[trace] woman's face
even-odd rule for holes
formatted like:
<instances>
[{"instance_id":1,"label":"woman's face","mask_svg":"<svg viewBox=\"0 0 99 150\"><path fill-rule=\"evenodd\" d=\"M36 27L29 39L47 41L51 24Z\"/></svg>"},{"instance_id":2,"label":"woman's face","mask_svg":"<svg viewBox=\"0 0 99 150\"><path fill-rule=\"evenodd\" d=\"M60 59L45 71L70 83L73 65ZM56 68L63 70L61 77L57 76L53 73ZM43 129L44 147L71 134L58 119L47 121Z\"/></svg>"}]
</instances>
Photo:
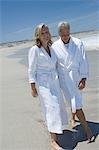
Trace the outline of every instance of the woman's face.
<instances>
[{"instance_id":1,"label":"woman's face","mask_svg":"<svg viewBox=\"0 0 99 150\"><path fill-rule=\"evenodd\" d=\"M50 35L48 27L43 27L41 30L40 35L40 39L42 43L48 43L48 42L50 39Z\"/></svg>"}]
</instances>

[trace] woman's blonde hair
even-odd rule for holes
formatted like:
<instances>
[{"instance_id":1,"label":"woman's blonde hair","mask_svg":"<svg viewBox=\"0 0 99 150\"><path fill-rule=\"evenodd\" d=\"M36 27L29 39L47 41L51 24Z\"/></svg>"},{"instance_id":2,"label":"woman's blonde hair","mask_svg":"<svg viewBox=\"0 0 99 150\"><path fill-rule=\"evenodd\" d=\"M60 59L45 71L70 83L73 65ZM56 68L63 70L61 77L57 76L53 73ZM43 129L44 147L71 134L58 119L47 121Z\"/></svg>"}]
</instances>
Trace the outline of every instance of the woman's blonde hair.
<instances>
[{"instance_id":1,"label":"woman's blonde hair","mask_svg":"<svg viewBox=\"0 0 99 150\"><path fill-rule=\"evenodd\" d=\"M40 38L40 35L42 28L46 27L44 28L48 28L48 30L49 30L48 26L46 24L42 23L38 25L35 30L35 41L36 45L40 48L42 45ZM50 32L49 31L50 38L48 44L48 46L51 46L52 45L51 36Z\"/></svg>"}]
</instances>

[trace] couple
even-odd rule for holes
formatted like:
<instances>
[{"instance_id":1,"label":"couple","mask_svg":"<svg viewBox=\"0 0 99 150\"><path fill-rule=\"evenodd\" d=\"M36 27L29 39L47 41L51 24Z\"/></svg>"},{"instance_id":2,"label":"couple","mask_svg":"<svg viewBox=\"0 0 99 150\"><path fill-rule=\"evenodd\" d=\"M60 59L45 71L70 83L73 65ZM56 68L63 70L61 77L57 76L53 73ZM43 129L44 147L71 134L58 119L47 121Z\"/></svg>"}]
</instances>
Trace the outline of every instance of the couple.
<instances>
[{"instance_id":1,"label":"couple","mask_svg":"<svg viewBox=\"0 0 99 150\"><path fill-rule=\"evenodd\" d=\"M86 79L88 76L88 65L87 61L86 56L82 42L78 39L71 36L70 33L70 26L68 22L60 22L58 25L58 32L60 37L57 41L52 44L51 37L48 26L46 24L42 24L38 25L35 31L35 38L36 42L34 46L30 49L28 58L29 60L29 66L28 70L29 78L29 82L31 85L31 92L33 97L36 97L38 95L40 100L42 112L45 121L49 132L51 137L51 144L54 150L63 150L60 146L57 141L56 134L62 134L64 129L66 129L67 119L67 114L66 109L61 91L62 88L62 90L66 99L67 99L70 105L72 113L72 122L74 123L75 119L75 115L77 116L81 123L85 131L88 140L91 141L92 137L93 136L90 128L89 128L82 109L82 101L81 90L85 87Z\"/></svg>"}]
</instances>

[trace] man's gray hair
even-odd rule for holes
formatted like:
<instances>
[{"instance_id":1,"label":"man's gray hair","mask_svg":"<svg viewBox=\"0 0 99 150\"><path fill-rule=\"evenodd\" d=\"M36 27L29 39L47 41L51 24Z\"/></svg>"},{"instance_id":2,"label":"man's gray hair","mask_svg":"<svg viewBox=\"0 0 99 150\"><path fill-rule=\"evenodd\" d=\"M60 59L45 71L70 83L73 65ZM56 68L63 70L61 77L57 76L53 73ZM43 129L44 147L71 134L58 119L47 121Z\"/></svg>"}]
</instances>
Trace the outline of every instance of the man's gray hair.
<instances>
[{"instance_id":1,"label":"man's gray hair","mask_svg":"<svg viewBox=\"0 0 99 150\"><path fill-rule=\"evenodd\" d=\"M70 24L68 22L62 21L60 23L59 21L58 28L58 33L60 33L62 28L65 27L68 29L70 29Z\"/></svg>"}]
</instances>

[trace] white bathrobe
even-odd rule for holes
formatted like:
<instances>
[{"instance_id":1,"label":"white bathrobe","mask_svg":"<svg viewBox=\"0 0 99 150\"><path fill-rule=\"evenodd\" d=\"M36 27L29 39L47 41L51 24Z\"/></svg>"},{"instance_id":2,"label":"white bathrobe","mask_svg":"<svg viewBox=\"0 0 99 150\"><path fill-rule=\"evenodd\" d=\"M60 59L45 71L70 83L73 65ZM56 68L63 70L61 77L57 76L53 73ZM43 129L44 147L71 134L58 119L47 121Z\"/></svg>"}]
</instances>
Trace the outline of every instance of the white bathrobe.
<instances>
[{"instance_id":1,"label":"white bathrobe","mask_svg":"<svg viewBox=\"0 0 99 150\"><path fill-rule=\"evenodd\" d=\"M62 42L61 38L55 42L53 43L52 47L54 50L58 59L58 68L60 83L60 85L62 89L66 99L67 99L70 104L71 108L72 108L72 112L75 113L77 109L83 108L82 107L82 96L81 92L78 88L78 85L81 79L83 78L87 78L88 76L88 63L84 49L83 42L82 44L81 40L73 37L70 37L70 39L69 44L66 44L66 45Z\"/></svg>"},{"instance_id":2,"label":"white bathrobe","mask_svg":"<svg viewBox=\"0 0 99 150\"><path fill-rule=\"evenodd\" d=\"M60 133L62 133L63 129L66 129L67 119L67 114L66 109L63 98L61 92L59 81L56 69L57 58L53 50L51 48L51 58L49 55L43 47L39 48L36 46L34 46L30 49L29 54L29 67L28 71L29 75L29 82L32 83L36 83L37 88L41 105L42 110L45 121L47 124L49 132Z\"/></svg>"}]
</instances>

